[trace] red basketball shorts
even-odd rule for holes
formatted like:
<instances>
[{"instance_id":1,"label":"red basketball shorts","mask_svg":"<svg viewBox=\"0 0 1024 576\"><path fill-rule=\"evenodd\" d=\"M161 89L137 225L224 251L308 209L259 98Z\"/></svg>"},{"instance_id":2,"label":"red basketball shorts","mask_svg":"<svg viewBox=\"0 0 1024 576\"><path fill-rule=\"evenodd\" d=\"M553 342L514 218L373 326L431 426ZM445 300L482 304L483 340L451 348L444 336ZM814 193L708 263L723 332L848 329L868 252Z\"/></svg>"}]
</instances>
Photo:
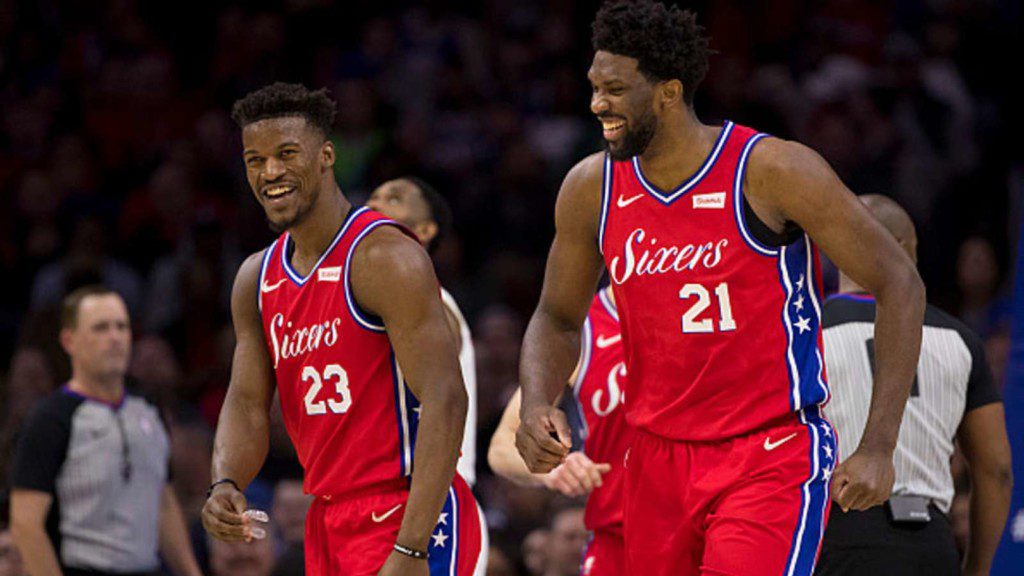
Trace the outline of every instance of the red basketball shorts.
<instances>
[{"instance_id":1,"label":"red basketball shorts","mask_svg":"<svg viewBox=\"0 0 1024 576\"><path fill-rule=\"evenodd\" d=\"M596 530L586 548L581 571L582 576L620 576L626 573L625 566L625 549L622 534L601 530Z\"/></svg>"},{"instance_id":2,"label":"red basketball shorts","mask_svg":"<svg viewBox=\"0 0 1024 576\"><path fill-rule=\"evenodd\" d=\"M747 435L716 442L675 442L639 431L626 460L625 535L627 573L648 576L808 576L812 575L829 509L829 485L836 454L835 434L830 424L820 416L819 408L813 407L796 414L792 420Z\"/></svg>"},{"instance_id":3,"label":"red basketball shorts","mask_svg":"<svg viewBox=\"0 0 1024 576\"><path fill-rule=\"evenodd\" d=\"M372 576L377 574L391 553L400 528L408 495L408 490L387 490L344 499L318 497L310 507L306 520L305 555L307 576ZM471 576L485 573L487 537L482 514L467 484L460 477L456 476L428 545L428 560L431 576Z\"/></svg>"}]
</instances>

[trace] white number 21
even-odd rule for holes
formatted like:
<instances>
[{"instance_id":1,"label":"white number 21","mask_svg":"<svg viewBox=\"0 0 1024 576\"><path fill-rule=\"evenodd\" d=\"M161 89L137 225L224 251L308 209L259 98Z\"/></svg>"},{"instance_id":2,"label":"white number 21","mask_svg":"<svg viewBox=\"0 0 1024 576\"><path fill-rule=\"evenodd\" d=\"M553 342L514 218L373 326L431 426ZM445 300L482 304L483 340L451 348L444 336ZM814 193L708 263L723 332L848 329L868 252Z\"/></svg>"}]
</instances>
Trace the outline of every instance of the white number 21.
<instances>
[{"instance_id":1,"label":"white number 21","mask_svg":"<svg viewBox=\"0 0 1024 576\"><path fill-rule=\"evenodd\" d=\"M702 284L691 283L683 286L679 293L680 299L687 300L696 295L697 301L682 315L682 333L711 333L715 331L712 319L695 320L703 311L709 307L711 299L710 294ZM720 332L736 330L736 323L732 315L731 303L727 283L720 283L714 290L718 300L721 316L718 327Z\"/></svg>"},{"instance_id":2,"label":"white number 21","mask_svg":"<svg viewBox=\"0 0 1024 576\"><path fill-rule=\"evenodd\" d=\"M351 393L348 386L349 381L345 370L339 364L329 364L324 368L322 380L318 370L311 366L304 366L301 377L303 381L311 383L304 398L304 402L307 414L312 415L319 415L326 414L329 408L332 413L341 414L348 411L352 403ZM330 398L317 401L316 398L323 386L323 379L328 381L336 377L335 392L341 399Z\"/></svg>"}]
</instances>

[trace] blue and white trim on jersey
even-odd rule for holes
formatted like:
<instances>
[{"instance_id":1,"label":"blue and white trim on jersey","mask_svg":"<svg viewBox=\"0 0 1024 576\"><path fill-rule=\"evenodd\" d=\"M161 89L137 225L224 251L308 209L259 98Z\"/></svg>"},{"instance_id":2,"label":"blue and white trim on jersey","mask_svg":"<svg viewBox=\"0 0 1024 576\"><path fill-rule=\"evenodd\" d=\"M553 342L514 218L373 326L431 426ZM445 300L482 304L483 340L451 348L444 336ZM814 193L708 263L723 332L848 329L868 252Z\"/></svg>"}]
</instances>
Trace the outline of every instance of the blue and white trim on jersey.
<instances>
[{"instance_id":1,"label":"blue and white trim on jersey","mask_svg":"<svg viewBox=\"0 0 1024 576\"><path fill-rule=\"evenodd\" d=\"M758 133L751 137L745 145L738 160L733 188L733 194L734 214L737 226L747 245L756 252L762 255L772 257L778 256L779 252L778 248L764 245L757 240L746 225L743 208L743 185L746 167L753 145L769 135L762 133Z\"/></svg>"},{"instance_id":2,"label":"blue and white trim on jersey","mask_svg":"<svg viewBox=\"0 0 1024 576\"><path fill-rule=\"evenodd\" d=\"M400 459L401 472L403 476L410 476L412 472L416 438L418 430L420 404L408 387L393 351L389 354L392 370L397 421L398 426Z\"/></svg>"},{"instance_id":3,"label":"blue and white trim on jersey","mask_svg":"<svg viewBox=\"0 0 1024 576\"><path fill-rule=\"evenodd\" d=\"M778 260L779 276L785 295L782 320L787 336L786 362L789 374L791 410L797 411L805 407L822 403L829 397L828 389L824 379L824 364L820 349L818 336L821 328L821 311L817 289L817 281L813 266L813 249L809 239L805 233L793 244L781 247Z\"/></svg>"},{"instance_id":4,"label":"blue and white trim on jersey","mask_svg":"<svg viewBox=\"0 0 1024 576\"><path fill-rule=\"evenodd\" d=\"M605 232L610 204L613 178L613 165L610 153L605 152L602 180L602 194L601 211L599 223L598 238L598 245L599 253L604 254L603 251Z\"/></svg>"},{"instance_id":5,"label":"blue and white trim on jersey","mask_svg":"<svg viewBox=\"0 0 1024 576\"><path fill-rule=\"evenodd\" d=\"M305 277L297 273L292 267L288 259L289 247L292 240L290 234L286 234L282 245L281 254L281 261L287 276L296 284L301 287L314 275L319 267L323 262L332 252L335 247L358 216L369 209L366 206L358 209L351 209L343 224L327 248Z\"/></svg>"},{"instance_id":6,"label":"blue and white trim on jersey","mask_svg":"<svg viewBox=\"0 0 1024 576\"><path fill-rule=\"evenodd\" d=\"M810 477L801 485L801 499L800 516L795 528L791 546L785 567L784 576L812 576L825 527L826 510L830 500L829 487L837 453L834 428L821 415L819 406L814 405L798 411L799 421L807 427L811 442L809 458L811 464Z\"/></svg>"},{"instance_id":7,"label":"blue and white trim on jersey","mask_svg":"<svg viewBox=\"0 0 1024 576\"><path fill-rule=\"evenodd\" d=\"M266 248L262 258L258 279L257 290L257 307L260 314L262 317L262 295L264 291L263 287L265 280L265 275L268 263L272 256L279 239L275 239L273 243L267 248Z\"/></svg>"},{"instance_id":8,"label":"blue and white trim on jersey","mask_svg":"<svg viewBox=\"0 0 1024 576\"><path fill-rule=\"evenodd\" d=\"M589 436L589 431L580 396L581 387L588 371L593 349L593 329L591 321L588 317L584 323L581 332L581 349L580 356L575 378L572 383L573 397L579 412L582 430L580 434L584 440Z\"/></svg>"},{"instance_id":9,"label":"blue and white trim on jersey","mask_svg":"<svg viewBox=\"0 0 1024 576\"><path fill-rule=\"evenodd\" d=\"M617 309L608 293L613 289L609 286L599 291L598 296L600 301L610 316L617 322L619 322L619 318Z\"/></svg>"},{"instance_id":10,"label":"blue and white trim on jersey","mask_svg":"<svg viewBox=\"0 0 1024 576\"><path fill-rule=\"evenodd\" d=\"M428 544L428 562L431 576L457 576L459 537L460 528L459 523L459 502L454 487L450 487L442 510L441 519L434 528Z\"/></svg>"},{"instance_id":11,"label":"blue and white trim on jersey","mask_svg":"<svg viewBox=\"0 0 1024 576\"><path fill-rule=\"evenodd\" d=\"M730 121L726 121L711 152L697 172L670 192L663 192L645 178L639 163L639 157L635 155L632 159L633 168L637 179L645 190L665 205L670 204L681 196L692 189L709 173L716 162L735 125Z\"/></svg>"},{"instance_id":12,"label":"blue and white trim on jersey","mask_svg":"<svg viewBox=\"0 0 1024 576\"><path fill-rule=\"evenodd\" d=\"M386 331L383 321L378 317L373 316L360 309L351 290L351 262L356 249L365 236L381 225L395 225L393 220L378 220L371 223L356 236L351 245L345 260L343 281L346 303L351 315L361 327L370 331L381 333Z\"/></svg>"}]
</instances>

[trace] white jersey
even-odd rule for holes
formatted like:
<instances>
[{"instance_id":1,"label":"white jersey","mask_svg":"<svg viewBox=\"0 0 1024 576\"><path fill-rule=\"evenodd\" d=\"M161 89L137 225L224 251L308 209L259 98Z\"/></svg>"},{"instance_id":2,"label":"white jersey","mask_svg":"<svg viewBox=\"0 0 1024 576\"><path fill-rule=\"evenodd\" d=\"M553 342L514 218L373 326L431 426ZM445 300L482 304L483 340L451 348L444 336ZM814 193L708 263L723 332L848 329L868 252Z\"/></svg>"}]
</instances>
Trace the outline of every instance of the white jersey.
<instances>
[{"instance_id":1,"label":"white jersey","mask_svg":"<svg viewBox=\"0 0 1024 576\"><path fill-rule=\"evenodd\" d=\"M954 493L950 464L955 439L964 415L972 410L1001 400L988 366L980 338L961 322L929 305L925 314L920 357L914 383L905 410L893 459L896 474L893 494L922 496L928 498L945 513L949 511ZM826 412L838 433L840 462L845 460L859 445L867 419L871 400L874 371L874 334L875 302L870 296L842 294L829 299L824 306L824 330L825 358L833 396Z\"/></svg>"},{"instance_id":2,"label":"white jersey","mask_svg":"<svg viewBox=\"0 0 1024 576\"><path fill-rule=\"evenodd\" d=\"M463 439L461 449L461 455L457 464L457 471L471 487L475 484L477 407L477 385L475 361L475 352L471 332L465 319L452 295L446 290L442 288L441 293L443 303L457 320L459 326L461 345L459 359L468 399L468 406Z\"/></svg>"}]
</instances>

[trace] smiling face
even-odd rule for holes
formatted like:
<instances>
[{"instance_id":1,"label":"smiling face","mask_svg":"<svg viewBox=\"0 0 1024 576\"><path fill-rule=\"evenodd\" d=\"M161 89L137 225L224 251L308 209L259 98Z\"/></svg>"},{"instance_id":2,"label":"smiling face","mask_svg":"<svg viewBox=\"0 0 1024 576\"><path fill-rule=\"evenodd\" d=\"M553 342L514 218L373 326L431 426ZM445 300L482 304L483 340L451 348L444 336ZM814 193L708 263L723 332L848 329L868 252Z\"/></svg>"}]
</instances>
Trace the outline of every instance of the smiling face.
<instances>
[{"instance_id":1,"label":"smiling face","mask_svg":"<svg viewBox=\"0 0 1024 576\"><path fill-rule=\"evenodd\" d=\"M639 71L637 59L599 50L595 55L588 75L592 88L591 110L602 124L606 146L614 160L621 161L643 153L655 135L658 122L653 105L655 85Z\"/></svg>"},{"instance_id":2,"label":"smiling face","mask_svg":"<svg viewBox=\"0 0 1024 576\"><path fill-rule=\"evenodd\" d=\"M247 125L242 129L243 153L247 178L257 200L264 209L272 230L281 232L300 224L312 210L320 196L324 174L331 169L334 161L333 145L316 129L300 116L262 119Z\"/></svg>"}]
</instances>

